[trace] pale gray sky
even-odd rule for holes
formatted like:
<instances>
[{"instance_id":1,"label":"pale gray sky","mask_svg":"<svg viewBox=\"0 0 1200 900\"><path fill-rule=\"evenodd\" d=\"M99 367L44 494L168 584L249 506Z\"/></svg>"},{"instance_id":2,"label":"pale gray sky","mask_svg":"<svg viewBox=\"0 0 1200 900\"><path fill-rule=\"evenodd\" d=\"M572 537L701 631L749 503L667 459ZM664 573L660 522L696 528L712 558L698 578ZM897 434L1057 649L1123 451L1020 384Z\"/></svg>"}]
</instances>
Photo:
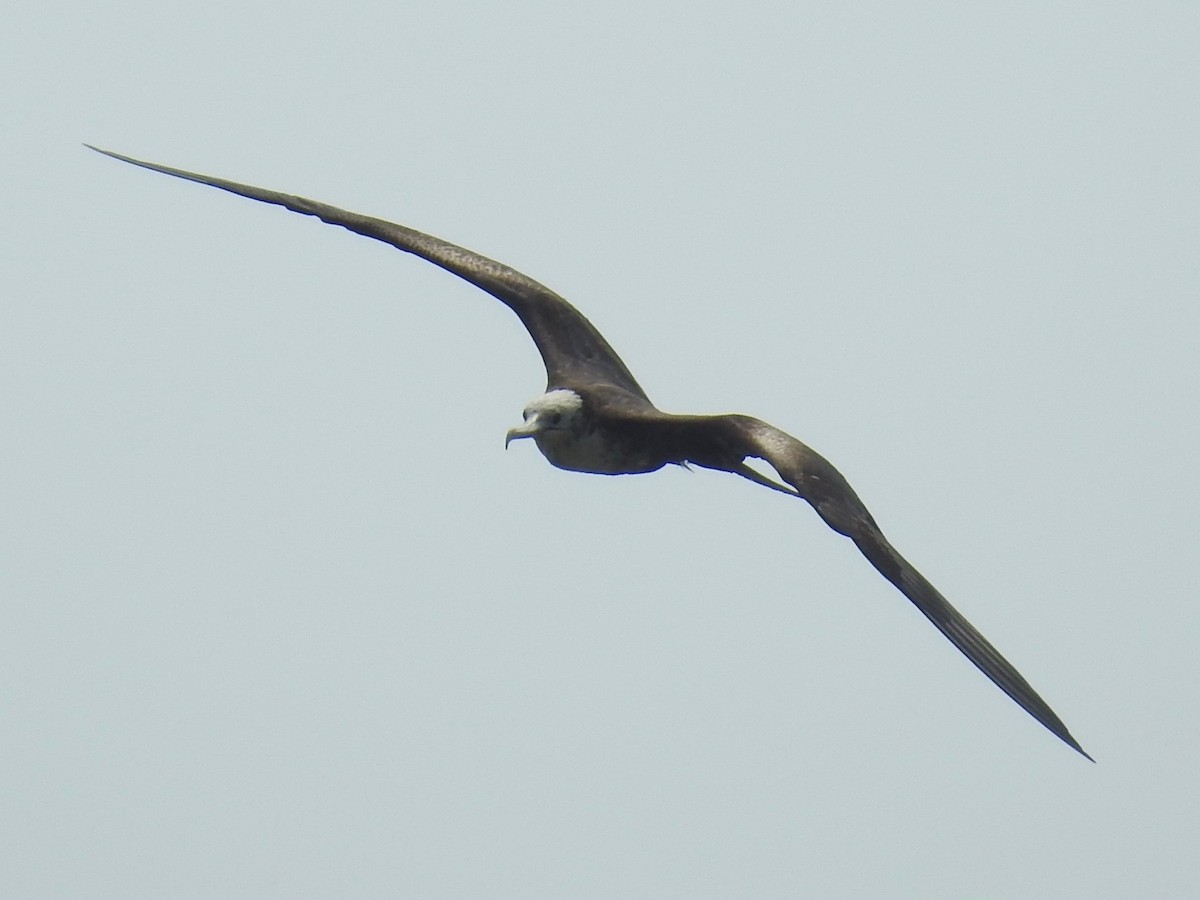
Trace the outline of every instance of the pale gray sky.
<instances>
[{"instance_id":1,"label":"pale gray sky","mask_svg":"<svg viewBox=\"0 0 1200 900\"><path fill-rule=\"evenodd\" d=\"M1190 4L617 3L19 4L7 13L0 55L7 179L2 180L0 534L0 783L3 897L1181 897L1200 890L1195 558L1200 226L1200 10ZM565 294L602 329L658 404L673 411L754 413L814 445L847 475L894 543L1022 670L1099 762L1094 767L1060 744L984 679L809 506L712 472L608 478L555 471L527 443L503 450L503 435L544 382L539 359L516 319L495 300L419 260L308 219L123 165L83 150L83 140L149 159L314 197L432 232L503 260Z\"/></svg>"}]
</instances>

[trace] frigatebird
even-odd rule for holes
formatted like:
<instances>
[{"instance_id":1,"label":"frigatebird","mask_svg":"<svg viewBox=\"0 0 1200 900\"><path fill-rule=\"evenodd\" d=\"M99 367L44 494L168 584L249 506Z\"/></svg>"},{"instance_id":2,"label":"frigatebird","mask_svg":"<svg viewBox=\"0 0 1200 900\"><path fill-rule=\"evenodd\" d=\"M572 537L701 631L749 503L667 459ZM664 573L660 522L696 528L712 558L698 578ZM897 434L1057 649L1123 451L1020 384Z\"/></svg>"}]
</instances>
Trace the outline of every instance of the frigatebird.
<instances>
[{"instance_id":1,"label":"frigatebird","mask_svg":"<svg viewBox=\"0 0 1200 900\"><path fill-rule=\"evenodd\" d=\"M518 271L472 251L413 229L301 197L151 163L87 145L100 153L134 165L282 207L383 242L435 264L498 298L518 316L541 354L547 373L547 389L524 408L523 423L508 431L505 442L530 437L551 464L566 470L609 475L653 472L669 464L700 467L733 473L769 488L806 500L832 530L850 538L870 563L923 613L971 662L1050 732L1092 761L1061 720L1013 666L916 569L893 548L848 482L827 460L795 438L768 423L746 415L678 415L659 411L600 332L565 299ZM746 464L748 457L763 460L776 472L780 484Z\"/></svg>"}]
</instances>

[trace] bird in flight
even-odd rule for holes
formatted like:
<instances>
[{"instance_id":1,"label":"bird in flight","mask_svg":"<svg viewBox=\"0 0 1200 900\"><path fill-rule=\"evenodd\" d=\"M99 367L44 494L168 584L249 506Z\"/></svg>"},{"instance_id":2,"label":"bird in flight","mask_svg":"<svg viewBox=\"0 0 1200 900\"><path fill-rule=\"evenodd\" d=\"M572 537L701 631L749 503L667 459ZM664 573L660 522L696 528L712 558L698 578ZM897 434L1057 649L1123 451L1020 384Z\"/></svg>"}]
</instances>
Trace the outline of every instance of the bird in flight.
<instances>
[{"instance_id":1,"label":"bird in flight","mask_svg":"<svg viewBox=\"0 0 1200 900\"><path fill-rule=\"evenodd\" d=\"M407 227L296 196L151 163L87 145L101 154L138 166L309 215L423 258L493 295L517 315L539 351L547 371L547 389L524 408L523 422L507 432L506 442L530 437L551 464L566 470L609 475L653 472L668 464L696 466L733 473L755 483L806 500L830 528L852 540L866 559L925 615L974 665L1048 730L1087 759L1092 760L1054 712L1022 676L889 542L845 478L825 459L803 443L770 424L745 415L675 415L658 410L599 331L566 300L525 275L477 253ZM776 472L777 482L746 464L747 457L763 460Z\"/></svg>"}]
</instances>

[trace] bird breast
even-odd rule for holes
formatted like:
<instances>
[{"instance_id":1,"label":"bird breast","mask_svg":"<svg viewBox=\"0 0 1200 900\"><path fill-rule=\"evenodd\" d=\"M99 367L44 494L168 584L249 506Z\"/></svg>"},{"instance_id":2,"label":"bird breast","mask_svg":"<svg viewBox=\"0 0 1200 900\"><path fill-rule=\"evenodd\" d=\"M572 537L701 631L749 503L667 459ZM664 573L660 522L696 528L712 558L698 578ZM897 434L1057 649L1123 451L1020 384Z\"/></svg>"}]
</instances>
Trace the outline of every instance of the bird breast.
<instances>
[{"instance_id":1,"label":"bird breast","mask_svg":"<svg viewBox=\"0 0 1200 900\"><path fill-rule=\"evenodd\" d=\"M663 466L666 460L648 454L645 447L638 447L619 440L601 430L591 430L581 433L570 430L551 430L536 435L535 440L544 457L554 466L566 470L597 474L635 474L655 471Z\"/></svg>"}]
</instances>

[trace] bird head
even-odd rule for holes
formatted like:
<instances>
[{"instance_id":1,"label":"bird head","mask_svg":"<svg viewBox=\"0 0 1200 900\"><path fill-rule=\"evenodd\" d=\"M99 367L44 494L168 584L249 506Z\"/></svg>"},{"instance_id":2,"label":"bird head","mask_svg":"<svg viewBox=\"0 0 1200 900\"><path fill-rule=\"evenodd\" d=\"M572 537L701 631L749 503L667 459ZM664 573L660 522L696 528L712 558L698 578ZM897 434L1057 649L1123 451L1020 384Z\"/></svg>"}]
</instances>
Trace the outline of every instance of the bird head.
<instances>
[{"instance_id":1,"label":"bird head","mask_svg":"<svg viewBox=\"0 0 1200 900\"><path fill-rule=\"evenodd\" d=\"M532 437L536 438L549 432L560 431L566 432L571 426L572 421L582 408L583 400L575 391L564 389L555 389L538 396L527 405L523 412L524 423L507 431L505 445L516 439Z\"/></svg>"}]
</instances>

